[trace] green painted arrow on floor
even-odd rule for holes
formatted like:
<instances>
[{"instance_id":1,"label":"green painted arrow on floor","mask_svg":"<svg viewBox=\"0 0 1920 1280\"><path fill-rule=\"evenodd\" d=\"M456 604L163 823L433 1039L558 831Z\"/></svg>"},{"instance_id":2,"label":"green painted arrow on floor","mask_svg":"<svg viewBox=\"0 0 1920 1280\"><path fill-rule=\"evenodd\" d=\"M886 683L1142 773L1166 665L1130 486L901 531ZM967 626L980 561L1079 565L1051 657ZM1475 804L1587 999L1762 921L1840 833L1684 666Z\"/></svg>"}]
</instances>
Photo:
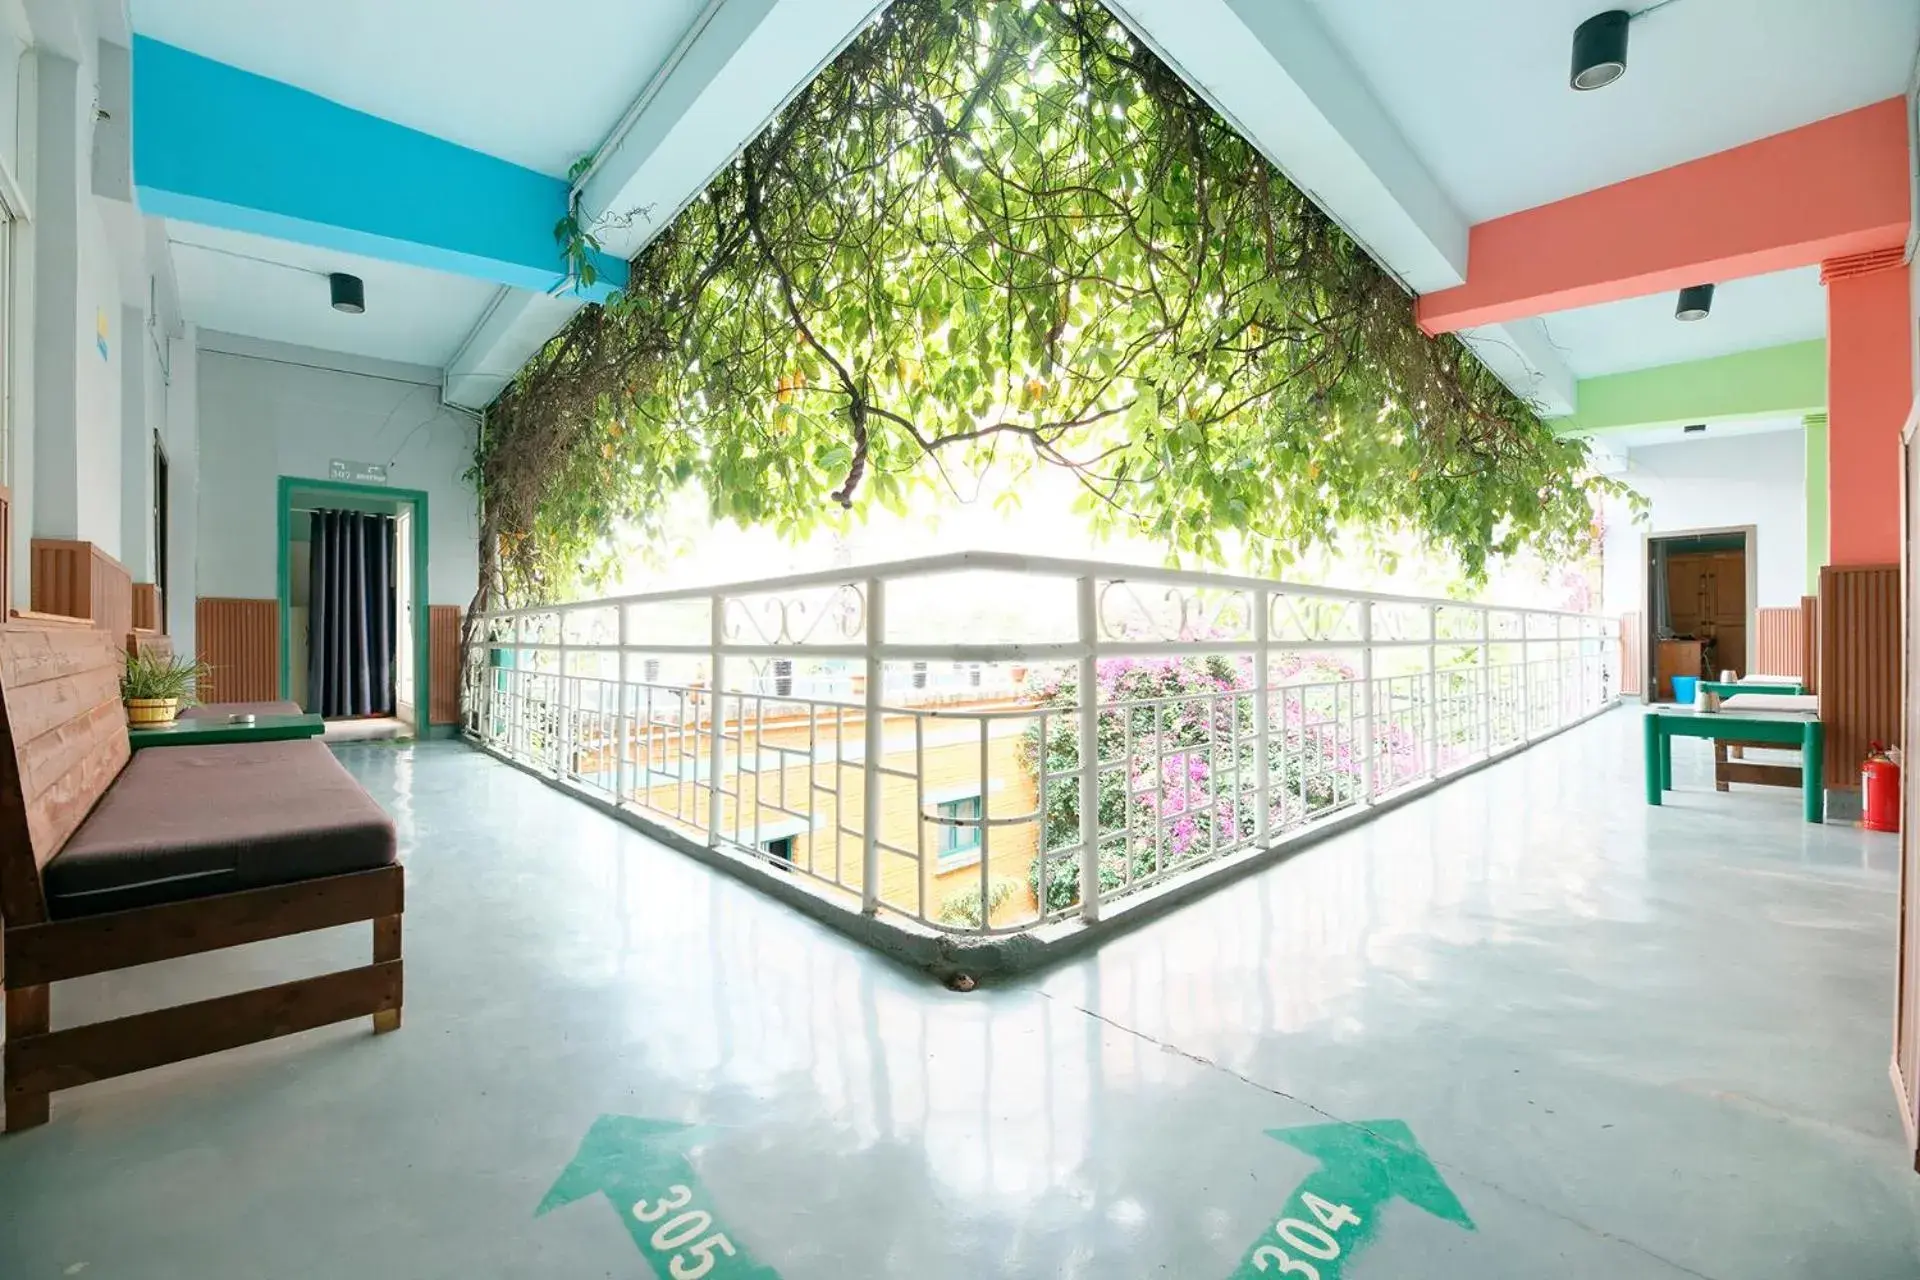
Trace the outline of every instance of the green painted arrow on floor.
<instances>
[{"instance_id":1,"label":"green painted arrow on floor","mask_svg":"<svg viewBox=\"0 0 1920 1280\"><path fill-rule=\"evenodd\" d=\"M542 1200L535 1217L597 1193L606 1195L636 1245L661 1280L779 1280L778 1272L754 1260L747 1250L716 1225L712 1200L693 1170L685 1148L711 1130L679 1123L606 1114L594 1122L571 1163Z\"/></svg>"},{"instance_id":2,"label":"green painted arrow on floor","mask_svg":"<svg viewBox=\"0 0 1920 1280\"><path fill-rule=\"evenodd\" d=\"M1376 1120L1354 1125L1334 1124L1270 1130L1267 1135L1295 1147L1318 1160L1322 1167L1297 1186L1274 1226L1249 1248L1230 1280L1257 1280L1261 1277L1298 1277L1302 1280L1338 1280L1359 1251L1376 1236L1381 1208L1391 1199L1403 1199L1441 1219L1471 1230L1474 1224L1404 1122L1395 1120Z\"/></svg>"}]
</instances>

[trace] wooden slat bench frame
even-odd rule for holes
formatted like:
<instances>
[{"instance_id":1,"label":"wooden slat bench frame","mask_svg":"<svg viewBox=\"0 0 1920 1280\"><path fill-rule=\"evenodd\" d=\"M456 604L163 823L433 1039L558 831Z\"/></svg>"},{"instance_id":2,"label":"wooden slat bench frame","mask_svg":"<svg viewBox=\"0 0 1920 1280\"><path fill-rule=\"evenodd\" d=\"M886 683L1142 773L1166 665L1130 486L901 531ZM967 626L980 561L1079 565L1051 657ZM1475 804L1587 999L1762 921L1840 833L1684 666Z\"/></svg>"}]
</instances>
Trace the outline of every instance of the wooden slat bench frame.
<instances>
[{"instance_id":1,"label":"wooden slat bench frame","mask_svg":"<svg viewBox=\"0 0 1920 1280\"><path fill-rule=\"evenodd\" d=\"M54 1091L360 1017L371 1017L375 1034L399 1028L403 1001L402 928L405 877L401 865L65 920L51 920L40 874L130 757L124 714L117 707L118 646L106 633L18 618L0 631L0 935L0 981L5 991L4 1096L7 1133L46 1123ZM59 981L363 921L373 922L371 965L56 1031L51 1026L51 987Z\"/></svg>"}]
</instances>

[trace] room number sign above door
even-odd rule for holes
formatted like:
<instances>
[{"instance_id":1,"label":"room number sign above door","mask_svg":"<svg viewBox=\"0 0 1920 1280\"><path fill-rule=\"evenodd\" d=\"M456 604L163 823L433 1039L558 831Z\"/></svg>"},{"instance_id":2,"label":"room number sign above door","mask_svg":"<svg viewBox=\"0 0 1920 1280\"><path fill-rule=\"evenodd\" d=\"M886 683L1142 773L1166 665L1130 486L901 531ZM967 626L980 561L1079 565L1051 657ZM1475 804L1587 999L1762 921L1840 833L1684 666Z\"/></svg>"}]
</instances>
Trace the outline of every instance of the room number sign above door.
<instances>
[{"instance_id":1,"label":"room number sign above door","mask_svg":"<svg viewBox=\"0 0 1920 1280\"><path fill-rule=\"evenodd\" d=\"M352 461L335 458L330 461L329 478L334 481L363 484L377 484L384 485L388 483L387 466L383 464Z\"/></svg>"}]
</instances>

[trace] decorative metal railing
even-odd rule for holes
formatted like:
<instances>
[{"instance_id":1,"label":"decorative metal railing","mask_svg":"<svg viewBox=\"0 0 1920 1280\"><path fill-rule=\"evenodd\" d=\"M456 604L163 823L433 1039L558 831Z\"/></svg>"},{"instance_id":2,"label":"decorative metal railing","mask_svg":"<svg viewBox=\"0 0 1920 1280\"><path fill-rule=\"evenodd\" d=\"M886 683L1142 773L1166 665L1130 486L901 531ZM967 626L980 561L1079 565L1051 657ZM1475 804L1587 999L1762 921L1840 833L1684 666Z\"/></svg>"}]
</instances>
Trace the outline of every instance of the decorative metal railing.
<instances>
[{"instance_id":1,"label":"decorative metal railing","mask_svg":"<svg viewBox=\"0 0 1920 1280\"><path fill-rule=\"evenodd\" d=\"M1010 933L1069 915L1095 920L1105 905L1238 852L1278 846L1332 815L1362 808L1562 728L1611 704L1618 686L1617 627L1602 617L1309 587L1253 578L985 553L968 553L769 580L491 613L478 618L462 684L465 733L486 748L709 844L754 858L772 874L811 877L852 910L897 913L949 932Z\"/></svg>"}]
</instances>

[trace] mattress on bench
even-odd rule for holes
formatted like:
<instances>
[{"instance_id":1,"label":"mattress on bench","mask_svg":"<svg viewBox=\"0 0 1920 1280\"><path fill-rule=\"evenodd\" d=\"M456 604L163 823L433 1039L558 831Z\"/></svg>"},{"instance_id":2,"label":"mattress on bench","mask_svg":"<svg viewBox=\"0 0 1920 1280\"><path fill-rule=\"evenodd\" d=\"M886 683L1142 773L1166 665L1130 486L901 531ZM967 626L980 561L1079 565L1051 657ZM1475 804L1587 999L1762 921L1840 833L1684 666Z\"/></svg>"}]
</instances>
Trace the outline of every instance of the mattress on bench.
<instances>
[{"instance_id":1,"label":"mattress on bench","mask_svg":"<svg viewBox=\"0 0 1920 1280\"><path fill-rule=\"evenodd\" d=\"M225 721L229 716L250 714L257 717L268 716L299 716L305 714L297 703L290 701L265 701L261 702L230 702L199 705L183 709L179 713L180 719L215 719Z\"/></svg>"},{"instance_id":2,"label":"mattress on bench","mask_svg":"<svg viewBox=\"0 0 1920 1280\"><path fill-rule=\"evenodd\" d=\"M43 882L52 916L60 918L100 913L377 868L395 861L396 840L393 822L325 746L314 740L179 747L136 752L90 815L44 869Z\"/></svg>"}]
</instances>

